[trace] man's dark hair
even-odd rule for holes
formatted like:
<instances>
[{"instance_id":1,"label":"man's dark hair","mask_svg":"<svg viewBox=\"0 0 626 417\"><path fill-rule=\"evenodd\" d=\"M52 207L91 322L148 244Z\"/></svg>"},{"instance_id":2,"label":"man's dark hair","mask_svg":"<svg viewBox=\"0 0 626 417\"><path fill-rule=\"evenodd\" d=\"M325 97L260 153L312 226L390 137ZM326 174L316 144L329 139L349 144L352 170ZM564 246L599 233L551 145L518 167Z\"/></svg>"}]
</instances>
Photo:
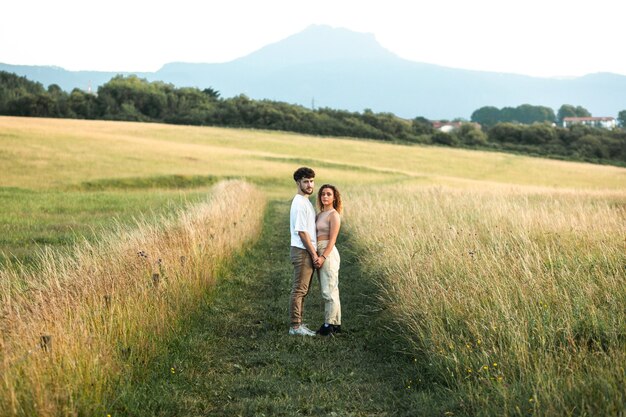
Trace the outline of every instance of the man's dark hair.
<instances>
[{"instance_id":1,"label":"man's dark hair","mask_svg":"<svg viewBox=\"0 0 626 417\"><path fill-rule=\"evenodd\" d=\"M293 177L296 182L300 182L299 181L304 178L313 178L315 177L315 173L311 168L305 167L300 167L294 172Z\"/></svg>"}]
</instances>

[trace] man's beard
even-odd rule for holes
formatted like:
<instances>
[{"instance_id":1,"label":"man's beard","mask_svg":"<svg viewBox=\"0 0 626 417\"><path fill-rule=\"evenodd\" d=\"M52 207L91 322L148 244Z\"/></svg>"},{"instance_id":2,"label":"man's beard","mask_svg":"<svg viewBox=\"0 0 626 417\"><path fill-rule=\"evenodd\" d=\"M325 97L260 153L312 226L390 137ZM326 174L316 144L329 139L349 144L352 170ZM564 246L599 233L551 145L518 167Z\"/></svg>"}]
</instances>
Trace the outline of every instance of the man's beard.
<instances>
[{"instance_id":1,"label":"man's beard","mask_svg":"<svg viewBox=\"0 0 626 417\"><path fill-rule=\"evenodd\" d=\"M302 187L302 185L300 188L303 193L309 195L311 195L313 192L313 187L310 188L310 192L306 187Z\"/></svg>"}]
</instances>

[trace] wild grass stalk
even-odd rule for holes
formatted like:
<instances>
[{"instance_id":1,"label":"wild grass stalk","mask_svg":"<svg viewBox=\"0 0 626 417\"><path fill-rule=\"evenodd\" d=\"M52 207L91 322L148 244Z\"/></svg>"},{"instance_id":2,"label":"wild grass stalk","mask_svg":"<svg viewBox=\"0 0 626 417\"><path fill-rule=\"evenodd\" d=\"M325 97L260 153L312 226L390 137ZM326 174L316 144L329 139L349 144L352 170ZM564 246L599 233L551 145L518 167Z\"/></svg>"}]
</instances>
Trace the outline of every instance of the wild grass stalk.
<instances>
[{"instance_id":1,"label":"wild grass stalk","mask_svg":"<svg viewBox=\"0 0 626 417\"><path fill-rule=\"evenodd\" d=\"M15 267L0 271L1 338L0 343L0 415L16 416L81 415L106 415L106 407L115 401L115 396L141 374L141 368L161 351L189 310L193 309L214 281L216 271L223 260L259 234L264 208L264 197L250 185L236 180L215 185L206 202L181 211L179 218L156 221L138 221L136 227L121 226L98 242L77 245L72 256L61 256L51 251L40 253L40 267L36 272ZM50 336L51 343L46 350L42 344L43 335Z\"/></svg>"},{"instance_id":2,"label":"wild grass stalk","mask_svg":"<svg viewBox=\"0 0 626 417\"><path fill-rule=\"evenodd\" d=\"M503 186L460 190L446 187L397 186L381 190L351 193L346 200L357 209L347 210L347 223L360 242L363 262L378 274L383 301L397 320L399 330L408 340L417 365L417 378L449 389L458 398L459 412L471 415L614 415L626 408L626 318L624 311L626 288L624 237L626 214L626 194L622 192L591 192Z\"/></svg>"}]
</instances>

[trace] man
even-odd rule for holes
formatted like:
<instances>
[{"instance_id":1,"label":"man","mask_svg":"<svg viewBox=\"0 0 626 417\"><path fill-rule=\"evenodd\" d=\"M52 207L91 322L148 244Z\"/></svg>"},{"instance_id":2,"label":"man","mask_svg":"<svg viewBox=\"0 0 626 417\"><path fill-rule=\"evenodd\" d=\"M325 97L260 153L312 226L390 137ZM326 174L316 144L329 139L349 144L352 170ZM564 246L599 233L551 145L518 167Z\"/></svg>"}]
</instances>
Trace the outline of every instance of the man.
<instances>
[{"instance_id":1,"label":"man","mask_svg":"<svg viewBox=\"0 0 626 417\"><path fill-rule=\"evenodd\" d=\"M293 177L297 186L297 193L293 199L290 212L290 225L291 241L290 256L294 269L293 282L290 300L290 324L289 335L315 336L315 332L307 328L302 322L303 305L304 299L307 296L314 272L314 265L318 260L316 249L316 235L315 210L308 197L313 193L315 172L309 167L301 167L294 172Z\"/></svg>"}]
</instances>

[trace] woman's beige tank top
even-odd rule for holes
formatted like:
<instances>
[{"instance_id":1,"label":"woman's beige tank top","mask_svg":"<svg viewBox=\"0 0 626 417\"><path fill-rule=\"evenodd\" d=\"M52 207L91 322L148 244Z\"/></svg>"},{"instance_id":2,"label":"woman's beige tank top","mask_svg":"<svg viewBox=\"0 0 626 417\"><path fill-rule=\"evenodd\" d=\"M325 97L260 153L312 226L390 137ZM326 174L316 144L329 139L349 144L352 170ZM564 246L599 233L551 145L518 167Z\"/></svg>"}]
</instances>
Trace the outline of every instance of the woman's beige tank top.
<instances>
[{"instance_id":1,"label":"woman's beige tank top","mask_svg":"<svg viewBox=\"0 0 626 417\"><path fill-rule=\"evenodd\" d=\"M332 209L327 212L320 212L316 221L316 226L317 236L330 236L330 221L329 217L331 213L336 210Z\"/></svg>"}]
</instances>

